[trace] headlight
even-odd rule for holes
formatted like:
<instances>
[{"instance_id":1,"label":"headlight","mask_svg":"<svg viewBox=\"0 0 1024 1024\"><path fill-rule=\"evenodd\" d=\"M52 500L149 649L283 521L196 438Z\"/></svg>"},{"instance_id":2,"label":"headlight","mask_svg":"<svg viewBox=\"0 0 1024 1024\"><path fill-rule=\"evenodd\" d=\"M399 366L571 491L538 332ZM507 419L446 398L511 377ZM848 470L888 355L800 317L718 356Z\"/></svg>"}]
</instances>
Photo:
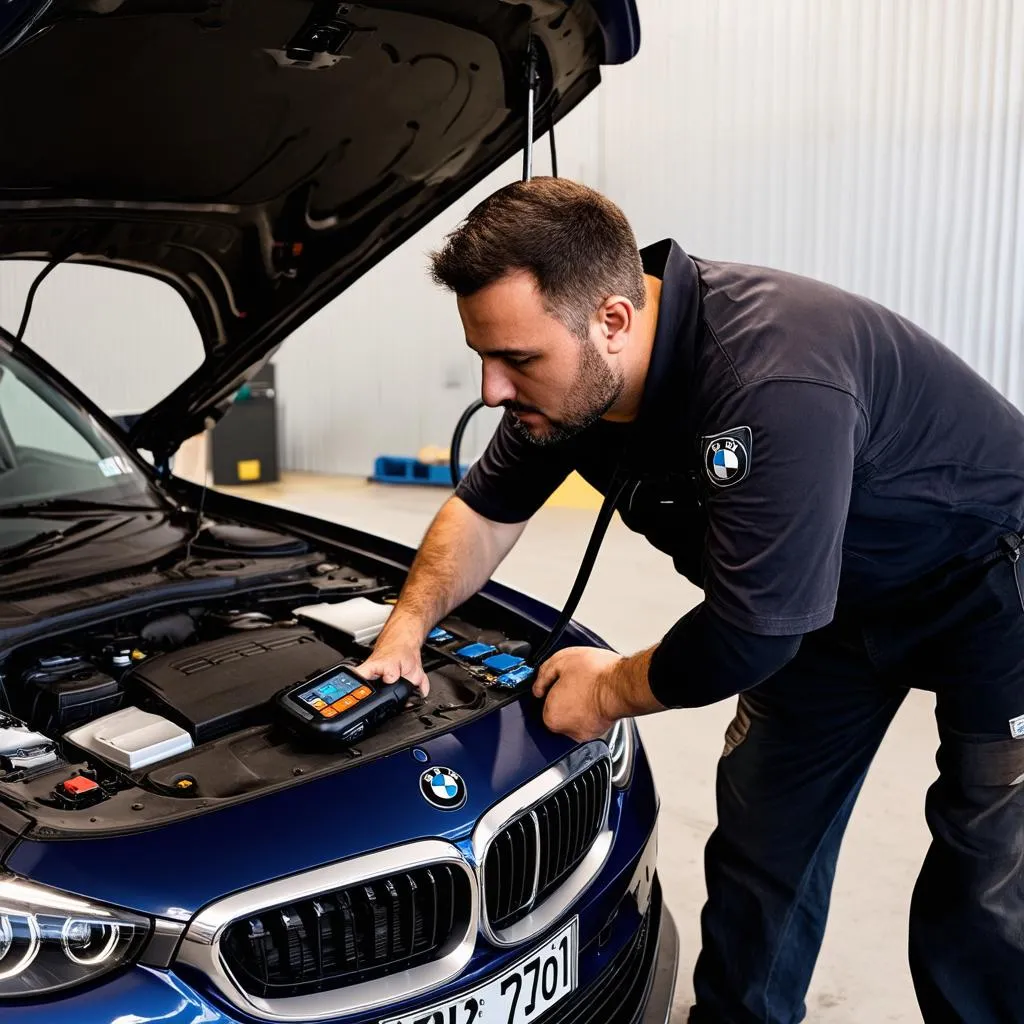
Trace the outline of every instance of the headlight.
<instances>
[{"instance_id":1,"label":"headlight","mask_svg":"<svg viewBox=\"0 0 1024 1024\"><path fill-rule=\"evenodd\" d=\"M151 928L149 919L99 904L9 875L0 873L0 998L28 998L57 991L89 980L130 962L139 952Z\"/></svg>"},{"instance_id":2,"label":"headlight","mask_svg":"<svg viewBox=\"0 0 1024 1024\"><path fill-rule=\"evenodd\" d=\"M631 718L618 720L604 737L611 753L612 771L612 784L618 788L624 788L629 785L632 774L636 742L635 726Z\"/></svg>"}]
</instances>

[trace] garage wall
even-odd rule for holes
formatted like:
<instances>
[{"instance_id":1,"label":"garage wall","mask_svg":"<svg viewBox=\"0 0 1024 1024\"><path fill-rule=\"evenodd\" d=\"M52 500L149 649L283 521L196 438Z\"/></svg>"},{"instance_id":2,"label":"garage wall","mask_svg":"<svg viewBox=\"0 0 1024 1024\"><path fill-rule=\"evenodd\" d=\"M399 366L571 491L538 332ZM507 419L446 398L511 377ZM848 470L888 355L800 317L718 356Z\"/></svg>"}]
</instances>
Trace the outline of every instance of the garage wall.
<instances>
[{"instance_id":1,"label":"garage wall","mask_svg":"<svg viewBox=\"0 0 1024 1024\"><path fill-rule=\"evenodd\" d=\"M141 411L164 396L200 364L204 353L199 333L185 304L164 282L107 268L70 264L58 266L39 287L25 338L25 342L77 384L110 413ZM34 261L0 262L0 324L13 333L17 331L29 286L44 265Z\"/></svg>"},{"instance_id":2,"label":"garage wall","mask_svg":"<svg viewBox=\"0 0 1024 1024\"><path fill-rule=\"evenodd\" d=\"M647 48L638 69L615 69L605 100L604 132L611 144L600 176L605 189L625 206L643 240L673 231L694 254L782 266L868 295L913 318L957 350L1017 402L1022 403L1021 357L1024 337L1024 5L1019 0L687 0L646 0Z\"/></svg>"},{"instance_id":3,"label":"garage wall","mask_svg":"<svg viewBox=\"0 0 1024 1024\"><path fill-rule=\"evenodd\" d=\"M627 66L606 69L604 86L559 128L560 171L604 190L627 211L643 244L672 234L693 254L774 265L821 278L870 296L915 319L958 351L1018 404L1024 406L1024 0L640 0L644 39L639 58ZM479 198L520 173L513 160L440 221L429 227L293 336L278 356L285 466L298 469L365 474L377 453L414 454L423 443L446 443L457 414L475 396L478 384L474 358L464 349L453 303L425 278L425 255ZM152 359L190 331L175 315L176 296L142 294L153 282L134 282L128 317L91 299L83 267L60 269L44 287L29 339L105 403L123 408L130 398L156 389ZM0 323L15 320L25 277L0 267ZM104 359L86 358L78 342L84 317ZM495 419L482 416L468 447L478 449ZM542 149L536 172L548 168Z\"/></svg>"}]
</instances>

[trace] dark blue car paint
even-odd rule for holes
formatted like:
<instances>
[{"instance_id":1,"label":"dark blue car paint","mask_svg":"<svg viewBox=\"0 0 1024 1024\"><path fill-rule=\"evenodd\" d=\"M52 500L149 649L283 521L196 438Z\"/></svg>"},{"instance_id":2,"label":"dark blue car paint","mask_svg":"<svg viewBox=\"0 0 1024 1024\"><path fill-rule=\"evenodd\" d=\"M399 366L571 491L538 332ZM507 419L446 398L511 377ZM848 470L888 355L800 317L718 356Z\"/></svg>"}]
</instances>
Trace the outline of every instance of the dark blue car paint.
<instances>
[{"instance_id":1,"label":"dark blue car paint","mask_svg":"<svg viewBox=\"0 0 1024 1024\"><path fill-rule=\"evenodd\" d=\"M601 28L605 41L604 64L619 64L627 62L638 53L641 40L639 16L634 2L624 3L619 0L590 0L601 24Z\"/></svg>"},{"instance_id":2,"label":"dark blue car paint","mask_svg":"<svg viewBox=\"0 0 1024 1024\"><path fill-rule=\"evenodd\" d=\"M565 917L580 915L579 986L586 987L634 934L641 920L634 900L627 896L635 887L648 888L650 880L638 863L654 839L651 829L657 813L657 800L647 761L640 750L631 786L614 800L611 823L617 835L604 870ZM137 966L81 991L73 992L56 1001L4 1009L4 1024L123 1024L129 1020L136 1024L159 1021L174 1024L222 1024L252 1020L229 1005L199 977ZM458 978L423 1000L390 1006L381 1011L345 1018L347 1024L367 1024L436 1002L472 987L516 960L541 940L511 950L497 951L480 938L470 965ZM271 850L250 843L251 860L265 866L264 854L288 844L286 837L271 845ZM418 773L412 756L408 757L408 788L415 790ZM180 869L195 869L195 853L182 851ZM600 944L597 938L617 909L618 913ZM458 844L471 860L468 837ZM97 842L93 840L65 845L70 848ZM261 878L269 880L275 873L268 869ZM204 858L203 871L213 866Z\"/></svg>"}]
</instances>

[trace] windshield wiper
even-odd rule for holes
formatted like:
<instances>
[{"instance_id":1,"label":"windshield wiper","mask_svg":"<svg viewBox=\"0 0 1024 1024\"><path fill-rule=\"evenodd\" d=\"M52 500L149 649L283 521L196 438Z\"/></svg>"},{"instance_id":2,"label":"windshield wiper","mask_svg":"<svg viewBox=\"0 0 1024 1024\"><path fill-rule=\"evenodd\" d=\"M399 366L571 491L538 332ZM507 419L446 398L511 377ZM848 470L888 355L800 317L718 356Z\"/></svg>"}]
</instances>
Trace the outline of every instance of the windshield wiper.
<instances>
[{"instance_id":1,"label":"windshield wiper","mask_svg":"<svg viewBox=\"0 0 1024 1024\"><path fill-rule=\"evenodd\" d=\"M0 568L9 567L12 562L17 562L69 546L65 543L71 541L75 543L99 536L119 528L123 523L109 523L93 518L72 523L67 528L44 531L15 544L0 548ZM87 536L74 536L86 533Z\"/></svg>"},{"instance_id":2,"label":"windshield wiper","mask_svg":"<svg viewBox=\"0 0 1024 1024\"><path fill-rule=\"evenodd\" d=\"M5 561L35 554L48 550L57 545L65 537L65 532L60 530L50 530L35 535L19 543L0 548L0 560Z\"/></svg>"},{"instance_id":3,"label":"windshield wiper","mask_svg":"<svg viewBox=\"0 0 1024 1024\"><path fill-rule=\"evenodd\" d=\"M171 510L167 507L158 505L140 505L115 503L72 498L54 498L34 502L0 507L0 517L9 518L71 514L85 514L93 516L122 513L167 512Z\"/></svg>"}]
</instances>

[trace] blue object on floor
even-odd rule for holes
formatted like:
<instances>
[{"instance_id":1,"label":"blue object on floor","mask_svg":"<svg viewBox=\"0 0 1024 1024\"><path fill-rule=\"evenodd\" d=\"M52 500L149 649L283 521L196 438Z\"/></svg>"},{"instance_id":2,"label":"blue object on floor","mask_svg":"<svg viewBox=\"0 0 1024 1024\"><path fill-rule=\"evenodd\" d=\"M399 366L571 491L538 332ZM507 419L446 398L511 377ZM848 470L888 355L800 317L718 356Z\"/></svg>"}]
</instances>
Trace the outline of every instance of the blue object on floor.
<instances>
[{"instance_id":1,"label":"blue object on floor","mask_svg":"<svg viewBox=\"0 0 1024 1024\"><path fill-rule=\"evenodd\" d=\"M501 653L491 657L487 658L483 661L483 665L488 668L500 673L506 672L522 664L525 659L509 654Z\"/></svg>"},{"instance_id":2,"label":"blue object on floor","mask_svg":"<svg viewBox=\"0 0 1024 1024\"><path fill-rule=\"evenodd\" d=\"M456 655L466 660L473 661L478 661L484 657L497 651L493 645L482 643L472 643L455 651Z\"/></svg>"},{"instance_id":3,"label":"blue object on floor","mask_svg":"<svg viewBox=\"0 0 1024 1024\"><path fill-rule=\"evenodd\" d=\"M374 464L374 474L369 478L372 482L427 485L451 487L451 477L449 465L436 465L424 463L415 458L396 456L378 456ZM464 476L469 466L460 466L460 476Z\"/></svg>"}]
</instances>

